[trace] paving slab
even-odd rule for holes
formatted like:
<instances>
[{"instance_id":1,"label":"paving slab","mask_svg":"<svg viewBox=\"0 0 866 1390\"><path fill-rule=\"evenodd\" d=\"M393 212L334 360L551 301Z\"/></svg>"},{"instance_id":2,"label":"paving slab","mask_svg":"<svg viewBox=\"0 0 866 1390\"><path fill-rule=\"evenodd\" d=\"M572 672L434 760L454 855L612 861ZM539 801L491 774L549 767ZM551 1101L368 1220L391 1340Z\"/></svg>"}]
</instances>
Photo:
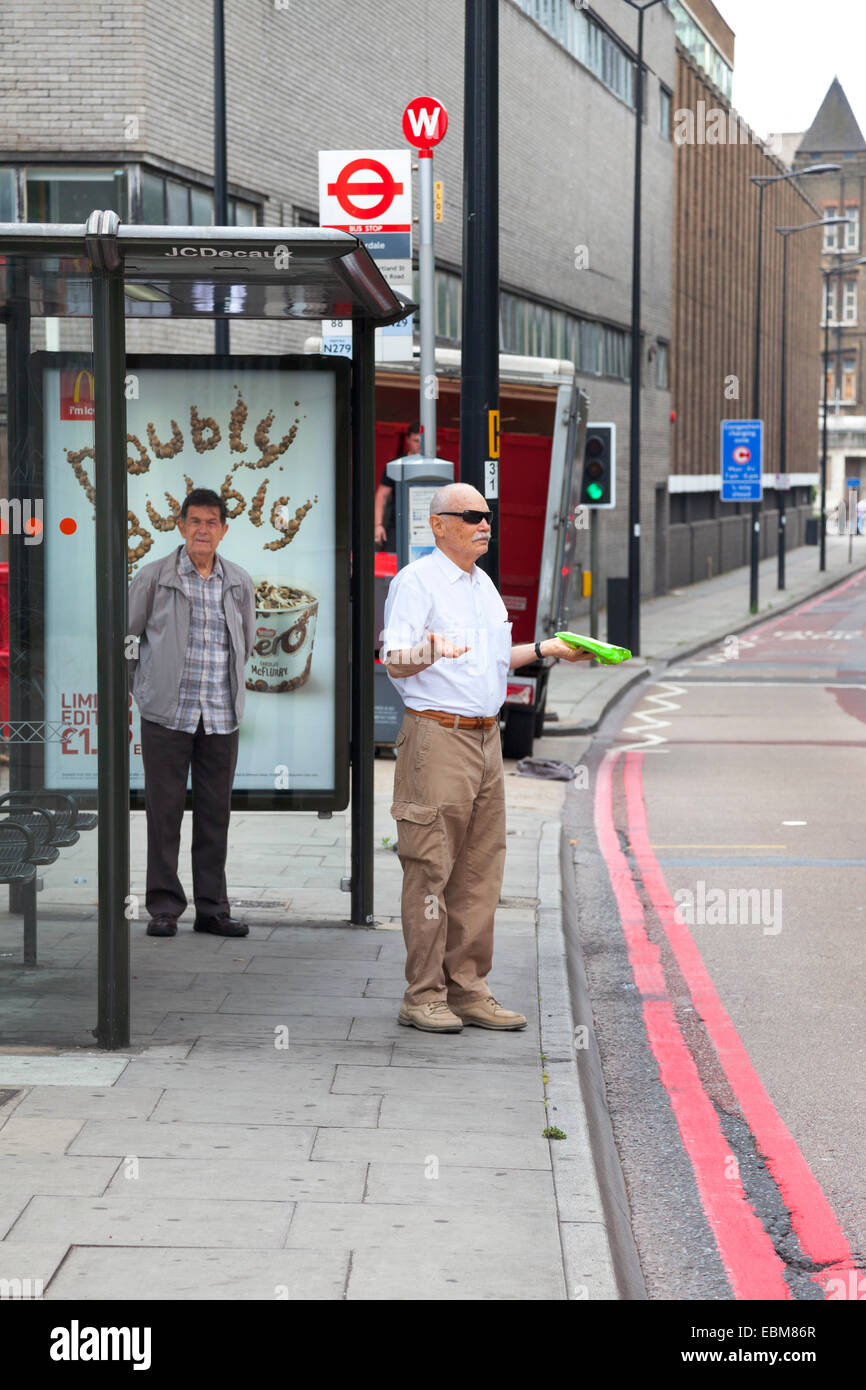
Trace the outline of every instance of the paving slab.
<instances>
[{"instance_id":1,"label":"paving slab","mask_svg":"<svg viewBox=\"0 0 866 1390\"><path fill-rule=\"evenodd\" d=\"M117 1082L117 1088L157 1087L161 1088L212 1087L227 1097L250 1096L266 1091L276 1099L284 1099L287 1094L313 1091L327 1093L334 1078L335 1066L301 1065L295 1062L289 1049L279 1051L272 1047L269 1052L244 1060L216 1055L203 1055L193 1060L167 1061L144 1059L132 1061Z\"/></svg>"},{"instance_id":2,"label":"paving slab","mask_svg":"<svg viewBox=\"0 0 866 1390\"><path fill-rule=\"evenodd\" d=\"M292 1217L292 1202L162 1197L135 1189L130 1181L126 1191L97 1198L78 1196L34 1196L13 1228L15 1241L48 1242L60 1229L70 1245L130 1245L202 1247L279 1248L284 1244Z\"/></svg>"},{"instance_id":3,"label":"paving slab","mask_svg":"<svg viewBox=\"0 0 866 1390\"><path fill-rule=\"evenodd\" d=\"M154 1038L175 1038L186 1035L192 1042L199 1038L268 1038L272 1043L276 1029L287 1028L290 1047L293 1039L301 1041L342 1041L347 1039L354 1017L351 1013L328 1015L308 1015L293 1011L290 1018L284 1009L277 1014L272 1008L259 1014L211 1013L188 1015L181 1013L166 1013L154 1031Z\"/></svg>"},{"instance_id":4,"label":"paving slab","mask_svg":"<svg viewBox=\"0 0 866 1390\"><path fill-rule=\"evenodd\" d=\"M59 1155L67 1151L70 1145L82 1128L82 1119L29 1118L13 1115L0 1128L0 1155Z\"/></svg>"},{"instance_id":5,"label":"paving slab","mask_svg":"<svg viewBox=\"0 0 866 1390\"><path fill-rule=\"evenodd\" d=\"M164 1091L152 1117L162 1123L178 1120L231 1124L312 1125L376 1126L380 1102L379 1097L355 1096L337 1096L319 1093L314 1088L288 1098L275 1098L270 1087L265 1087L254 1095L225 1097L218 1089L213 1093L174 1088ZM131 1088L124 1093L135 1096L138 1090Z\"/></svg>"},{"instance_id":6,"label":"paving slab","mask_svg":"<svg viewBox=\"0 0 866 1390\"><path fill-rule=\"evenodd\" d=\"M196 1160L203 1178L218 1163L269 1160L273 1165L309 1158L317 1132L316 1126L291 1126L189 1123L181 1121L162 1123L157 1121L91 1120L85 1123L69 1148L71 1154L174 1158Z\"/></svg>"},{"instance_id":7,"label":"paving slab","mask_svg":"<svg viewBox=\"0 0 866 1390\"><path fill-rule=\"evenodd\" d=\"M218 1192L220 1201L252 1199L262 1202L287 1202L296 1200L359 1203L364 1197L366 1164L360 1162L338 1161L312 1164L303 1160L274 1162L273 1157L238 1159L231 1147L232 1162L216 1161L205 1169L199 1158L135 1158L134 1163L125 1162L115 1173L107 1189L108 1193L120 1193L134 1184L136 1192L151 1193L160 1198L208 1196ZM231 1128L226 1126L225 1136L231 1145Z\"/></svg>"},{"instance_id":8,"label":"paving slab","mask_svg":"<svg viewBox=\"0 0 866 1390\"><path fill-rule=\"evenodd\" d=\"M455 1249L442 1251L423 1246L413 1252L410 1262L397 1261L390 1247L354 1249L346 1297L350 1300L425 1301L537 1301L563 1300L567 1296L561 1264L556 1258L556 1252L546 1244L538 1250L532 1242L521 1246L518 1257L516 1244L509 1242L503 1247L492 1246L481 1252L470 1251L458 1240Z\"/></svg>"},{"instance_id":9,"label":"paving slab","mask_svg":"<svg viewBox=\"0 0 866 1390\"><path fill-rule=\"evenodd\" d=\"M76 1086L110 1085L119 1077L127 1063L127 1056L107 1055L103 1053L92 1057L70 1056L16 1056L0 1053L0 1086L27 1086L31 1085Z\"/></svg>"},{"instance_id":10,"label":"paving slab","mask_svg":"<svg viewBox=\"0 0 866 1390\"><path fill-rule=\"evenodd\" d=\"M47 1300L80 1300L82 1288L87 1290L89 1299L141 1301L155 1299L173 1301L193 1300L256 1301L341 1300L348 1276L349 1254L322 1249L275 1250L254 1248L179 1250L166 1247L74 1248L44 1294Z\"/></svg>"},{"instance_id":11,"label":"paving slab","mask_svg":"<svg viewBox=\"0 0 866 1390\"><path fill-rule=\"evenodd\" d=\"M542 1102L504 1100L500 1101L468 1100L455 1097L436 1097L430 1100L423 1096L386 1095L381 1103L379 1126L386 1129L451 1128L468 1135L488 1128L501 1133L513 1133L530 1137L540 1136L547 1124L546 1113Z\"/></svg>"},{"instance_id":12,"label":"paving slab","mask_svg":"<svg viewBox=\"0 0 866 1390\"><path fill-rule=\"evenodd\" d=\"M0 1240L0 1280L21 1280L22 1286L18 1296L44 1297L45 1287L67 1253L68 1246L60 1240L41 1242L25 1242L13 1240Z\"/></svg>"},{"instance_id":13,"label":"paving slab","mask_svg":"<svg viewBox=\"0 0 866 1390\"><path fill-rule=\"evenodd\" d=\"M517 1211L526 1214L534 1212L544 1218L556 1207L552 1174L548 1171L486 1166L460 1166L442 1162L434 1150L429 1152L422 1163L371 1163L364 1198L367 1203L405 1203L436 1206L468 1206L478 1208L490 1207L504 1212Z\"/></svg>"},{"instance_id":14,"label":"paving slab","mask_svg":"<svg viewBox=\"0 0 866 1390\"><path fill-rule=\"evenodd\" d=\"M146 1119L160 1099L161 1091L155 1088L129 1088L125 1089L51 1086L31 1089L18 1106L18 1117L43 1116L50 1118L101 1118L109 1115L121 1119Z\"/></svg>"},{"instance_id":15,"label":"paving slab","mask_svg":"<svg viewBox=\"0 0 866 1390\"><path fill-rule=\"evenodd\" d=\"M462 1134L451 1130L418 1129L403 1133L377 1128L323 1127L317 1131L311 1155L312 1161L356 1160L380 1164L391 1163L424 1167L432 1154L440 1162L467 1168L473 1166L512 1169L551 1170L550 1144L545 1138L521 1138L513 1134L491 1133Z\"/></svg>"},{"instance_id":16,"label":"paving slab","mask_svg":"<svg viewBox=\"0 0 866 1390\"><path fill-rule=\"evenodd\" d=\"M117 1168L117 1159L98 1157L74 1157L66 1155L18 1155L4 1155L0 1163L0 1180L5 1194L12 1197L24 1194L28 1198L36 1194L66 1194L99 1195L104 1192Z\"/></svg>"},{"instance_id":17,"label":"paving slab","mask_svg":"<svg viewBox=\"0 0 866 1390\"><path fill-rule=\"evenodd\" d=\"M425 1098L456 1097L465 1102L476 1098L491 1102L516 1100L543 1101L540 1061L537 1075L526 1069L514 1070L506 1065L490 1066L482 1069L475 1065L440 1067L427 1066L423 1075L423 1093ZM359 1095L382 1094L389 1096L417 1097L419 1086L417 1075L411 1067L357 1067L339 1064L331 1089L333 1094L355 1094Z\"/></svg>"},{"instance_id":18,"label":"paving slab","mask_svg":"<svg viewBox=\"0 0 866 1390\"><path fill-rule=\"evenodd\" d=\"M458 1205L440 1205L384 1203L345 1204L298 1202L286 1246L343 1248L354 1252L378 1247L397 1252L448 1254L456 1270L462 1258L483 1255L487 1261L503 1262L503 1251L532 1247L545 1254L554 1268L561 1259L558 1229L553 1208L544 1219L536 1213Z\"/></svg>"}]
</instances>

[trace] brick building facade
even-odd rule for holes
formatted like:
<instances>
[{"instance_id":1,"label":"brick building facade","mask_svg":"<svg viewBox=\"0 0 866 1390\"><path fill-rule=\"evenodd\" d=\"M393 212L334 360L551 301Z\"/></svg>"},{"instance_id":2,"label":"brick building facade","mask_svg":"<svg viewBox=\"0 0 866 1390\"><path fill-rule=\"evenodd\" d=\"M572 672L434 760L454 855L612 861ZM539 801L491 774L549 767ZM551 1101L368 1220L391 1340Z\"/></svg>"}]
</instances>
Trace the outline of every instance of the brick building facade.
<instances>
[{"instance_id":1,"label":"brick building facade","mask_svg":"<svg viewBox=\"0 0 866 1390\"><path fill-rule=\"evenodd\" d=\"M676 421L673 427L668 575L671 586L691 583L748 563L750 506L720 501L720 420L753 417L755 298L759 193L751 177L771 178L788 171L736 114L725 91L711 80L706 62L696 62L692 52L679 40L676 78L672 392ZM788 548L803 544L816 474L815 371L820 309L820 228L788 237L787 400L787 472L792 484L785 498ZM797 185L783 181L769 185L764 194L763 268L760 417L765 421L764 489L760 555L774 554L778 547L778 497L774 484L779 467L781 366L782 237L774 229L814 221L822 215L811 195L820 179L811 177ZM709 0L691 6L720 53L733 67L733 35Z\"/></svg>"},{"instance_id":2,"label":"brick building facade","mask_svg":"<svg viewBox=\"0 0 866 1390\"><path fill-rule=\"evenodd\" d=\"M823 238L822 265L835 272L828 277L821 315L822 329L829 317L829 355L823 369L827 375L828 423L828 512L849 496L845 479L858 477L866 489L866 274L866 267L855 264L864 255L862 220L866 187L866 141L838 78L833 81L811 127L802 137L793 160L794 169L816 162L839 164L839 172L814 177L809 184L824 217L849 217L849 226L827 227ZM823 356L824 335L822 331L820 348Z\"/></svg>"}]
</instances>

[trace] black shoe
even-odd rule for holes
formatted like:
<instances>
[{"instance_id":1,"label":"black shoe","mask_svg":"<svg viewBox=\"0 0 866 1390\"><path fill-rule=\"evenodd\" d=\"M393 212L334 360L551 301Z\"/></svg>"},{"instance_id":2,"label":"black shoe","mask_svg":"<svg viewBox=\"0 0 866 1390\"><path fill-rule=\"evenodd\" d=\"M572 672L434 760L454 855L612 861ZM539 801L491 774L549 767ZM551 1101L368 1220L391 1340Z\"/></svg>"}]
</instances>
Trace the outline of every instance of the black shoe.
<instances>
[{"instance_id":1,"label":"black shoe","mask_svg":"<svg viewBox=\"0 0 866 1390\"><path fill-rule=\"evenodd\" d=\"M229 937L242 937L248 935L249 929L247 924L226 916L200 918L196 917L194 924L194 931L202 932Z\"/></svg>"},{"instance_id":2,"label":"black shoe","mask_svg":"<svg viewBox=\"0 0 866 1390\"><path fill-rule=\"evenodd\" d=\"M168 937L175 936L177 931L177 925L175 920L167 916L158 916L151 919L146 930L146 934L150 936L163 937Z\"/></svg>"}]
</instances>

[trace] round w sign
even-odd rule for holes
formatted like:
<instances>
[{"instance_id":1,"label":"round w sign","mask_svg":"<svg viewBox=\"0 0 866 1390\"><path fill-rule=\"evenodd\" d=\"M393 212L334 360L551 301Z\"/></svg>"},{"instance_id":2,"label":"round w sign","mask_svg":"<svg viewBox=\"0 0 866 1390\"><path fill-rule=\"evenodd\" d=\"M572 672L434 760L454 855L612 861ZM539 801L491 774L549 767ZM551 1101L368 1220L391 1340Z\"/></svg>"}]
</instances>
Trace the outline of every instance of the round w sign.
<instances>
[{"instance_id":1,"label":"round w sign","mask_svg":"<svg viewBox=\"0 0 866 1390\"><path fill-rule=\"evenodd\" d=\"M441 141L447 131L448 119L447 112L443 104L432 97L424 96L411 100L403 112L402 129L407 142L417 149L422 150L430 149Z\"/></svg>"}]
</instances>

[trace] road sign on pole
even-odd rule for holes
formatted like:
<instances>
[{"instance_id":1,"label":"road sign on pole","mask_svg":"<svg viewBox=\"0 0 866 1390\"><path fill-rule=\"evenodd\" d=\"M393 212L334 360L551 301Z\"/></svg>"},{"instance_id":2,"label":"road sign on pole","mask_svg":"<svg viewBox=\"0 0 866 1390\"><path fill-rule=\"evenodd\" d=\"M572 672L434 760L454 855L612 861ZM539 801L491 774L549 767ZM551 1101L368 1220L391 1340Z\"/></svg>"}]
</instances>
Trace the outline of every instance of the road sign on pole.
<instances>
[{"instance_id":1,"label":"road sign on pole","mask_svg":"<svg viewBox=\"0 0 866 1390\"><path fill-rule=\"evenodd\" d=\"M763 420L722 420L721 425L721 501L726 502L760 502L762 496Z\"/></svg>"},{"instance_id":2,"label":"road sign on pole","mask_svg":"<svg viewBox=\"0 0 866 1390\"><path fill-rule=\"evenodd\" d=\"M367 248L388 283L412 299L411 236L412 228L411 155L405 149L386 151L319 151L319 185L320 225L354 233ZM411 360L413 355L412 318L408 316L397 324L375 331L375 356L378 361ZM327 320L322 325L323 353L351 356L352 328L350 320Z\"/></svg>"},{"instance_id":3,"label":"road sign on pole","mask_svg":"<svg viewBox=\"0 0 866 1390\"><path fill-rule=\"evenodd\" d=\"M431 97L417 97L408 103L403 113L402 128L407 141L417 149L419 165L419 314L420 337L419 386L420 397L419 416L422 428L422 446L424 455L436 457L436 401L438 393L435 369L435 314L436 310L434 238L435 209L432 148L441 141L447 128L448 118L444 105Z\"/></svg>"}]
</instances>

